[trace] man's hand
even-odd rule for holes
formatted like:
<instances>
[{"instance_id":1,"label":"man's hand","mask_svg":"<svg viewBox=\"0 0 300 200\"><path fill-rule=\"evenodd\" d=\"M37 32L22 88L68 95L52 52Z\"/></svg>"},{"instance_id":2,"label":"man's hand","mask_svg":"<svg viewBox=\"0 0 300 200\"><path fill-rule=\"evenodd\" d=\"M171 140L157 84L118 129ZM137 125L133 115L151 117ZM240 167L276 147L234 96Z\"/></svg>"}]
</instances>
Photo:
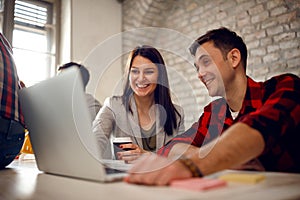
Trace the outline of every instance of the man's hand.
<instances>
[{"instance_id":1,"label":"man's hand","mask_svg":"<svg viewBox=\"0 0 300 200\"><path fill-rule=\"evenodd\" d=\"M164 157L159 156L155 154L147 155L140 158L129 171L129 176L125 178L127 182L130 183L150 185L169 185L172 180L178 179L191 178L192 176L191 172L186 168L183 164L176 160L171 160Z\"/></svg>"}]
</instances>

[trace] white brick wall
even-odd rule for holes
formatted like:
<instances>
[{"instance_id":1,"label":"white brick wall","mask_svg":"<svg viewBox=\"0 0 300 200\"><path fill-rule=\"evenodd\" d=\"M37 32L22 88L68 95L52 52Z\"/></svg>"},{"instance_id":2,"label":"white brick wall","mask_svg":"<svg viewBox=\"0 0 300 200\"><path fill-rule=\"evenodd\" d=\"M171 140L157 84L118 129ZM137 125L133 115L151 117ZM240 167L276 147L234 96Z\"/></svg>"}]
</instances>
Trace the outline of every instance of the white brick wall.
<instances>
[{"instance_id":1,"label":"white brick wall","mask_svg":"<svg viewBox=\"0 0 300 200\"><path fill-rule=\"evenodd\" d=\"M295 0L291 1L277 0L163 0L125 0L123 3L123 31L125 31L123 39L123 48L128 51L137 45L144 44L150 44L160 49L168 67L176 69L174 70L169 70L169 78L171 90L176 95L176 100L184 107L187 121L187 126L197 119L201 113L203 108L211 99L207 94L206 90L198 80L197 75L192 65L192 59L188 54L187 48L192 41L210 29L225 26L235 31L243 37L249 51L247 73L256 80L264 80L276 74L290 72L300 76L300 8L300 0ZM135 31L131 30L145 27L150 27L165 28L165 31L152 29ZM126 62L127 55L123 58ZM130 30L130 33L125 33Z\"/></svg>"}]
</instances>

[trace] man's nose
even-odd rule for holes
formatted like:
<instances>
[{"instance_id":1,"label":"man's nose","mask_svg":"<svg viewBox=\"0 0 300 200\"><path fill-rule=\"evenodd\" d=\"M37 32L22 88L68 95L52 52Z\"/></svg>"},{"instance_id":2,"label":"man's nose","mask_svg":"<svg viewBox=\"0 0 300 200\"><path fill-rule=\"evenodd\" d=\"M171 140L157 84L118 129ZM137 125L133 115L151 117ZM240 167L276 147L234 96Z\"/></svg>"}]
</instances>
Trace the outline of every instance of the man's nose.
<instances>
[{"instance_id":1,"label":"man's nose","mask_svg":"<svg viewBox=\"0 0 300 200\"><path fill-rule=\"evenodd\" d=\"M200 66L199 67L197 72L198 74L198 78L201 79L206 73L204 68Z\"/></svg>"}]
</instances>

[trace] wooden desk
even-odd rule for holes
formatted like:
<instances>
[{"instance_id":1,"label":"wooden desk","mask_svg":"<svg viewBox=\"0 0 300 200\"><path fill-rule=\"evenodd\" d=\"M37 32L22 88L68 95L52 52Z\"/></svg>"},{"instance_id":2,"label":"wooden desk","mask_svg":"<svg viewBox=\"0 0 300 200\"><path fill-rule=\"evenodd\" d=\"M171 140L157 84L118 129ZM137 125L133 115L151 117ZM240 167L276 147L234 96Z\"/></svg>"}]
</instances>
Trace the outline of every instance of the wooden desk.
<instances>
[{"instance_id":1,"label":"wooden desk","mask_svg":"<svg viewBox=\"0 0 300 200\"><path fill-rule=\"evenodd\" d=\"M164 200L195 199L208 199L212 200L221 199L241 199L245 200L262 199L266 200L269 199L300 199L300 174L274 173L264 173L267 179L256 184L251 184L228 182L228 186L203 192L199 191L192 191L167 187L161 187L134 185L128 184L124 182L108 183L104 183L93 182L58 176L45 174L39 171L34 160L28 160L20 161L16 160L4 170L0 170L0 199L7 200L41 199L46 200L62 199L66 200L71 199L82 199L86 200L93 199L100 199L107 200L109 199L124 200L128 199L133 200L153 200L160 199ZM211 176L217 176L223 173L228 173L228 171L224 171Z\"/></svg>"}]
</instances>

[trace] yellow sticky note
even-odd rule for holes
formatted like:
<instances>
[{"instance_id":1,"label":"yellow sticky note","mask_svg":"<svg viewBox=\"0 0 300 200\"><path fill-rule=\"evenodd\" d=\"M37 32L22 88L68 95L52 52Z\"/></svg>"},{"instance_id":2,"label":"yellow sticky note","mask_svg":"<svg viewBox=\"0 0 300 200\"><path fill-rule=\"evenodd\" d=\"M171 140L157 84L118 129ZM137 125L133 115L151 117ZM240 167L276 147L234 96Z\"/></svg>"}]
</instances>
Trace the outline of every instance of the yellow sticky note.
<instances>
[{"instance_id":1,"label":"yellow sticky note","mask_svg":"<svg viewBox=\"0 0 300 200\"><path fill-rule=\"evenodd\" d=\"M241 182L246 183L257 183L265 179L265 176L263 174L247 173L230 173L232 174L228 174L222 175L219 177L219 179L227 181Z\"/></svg>"}]
</instances>

